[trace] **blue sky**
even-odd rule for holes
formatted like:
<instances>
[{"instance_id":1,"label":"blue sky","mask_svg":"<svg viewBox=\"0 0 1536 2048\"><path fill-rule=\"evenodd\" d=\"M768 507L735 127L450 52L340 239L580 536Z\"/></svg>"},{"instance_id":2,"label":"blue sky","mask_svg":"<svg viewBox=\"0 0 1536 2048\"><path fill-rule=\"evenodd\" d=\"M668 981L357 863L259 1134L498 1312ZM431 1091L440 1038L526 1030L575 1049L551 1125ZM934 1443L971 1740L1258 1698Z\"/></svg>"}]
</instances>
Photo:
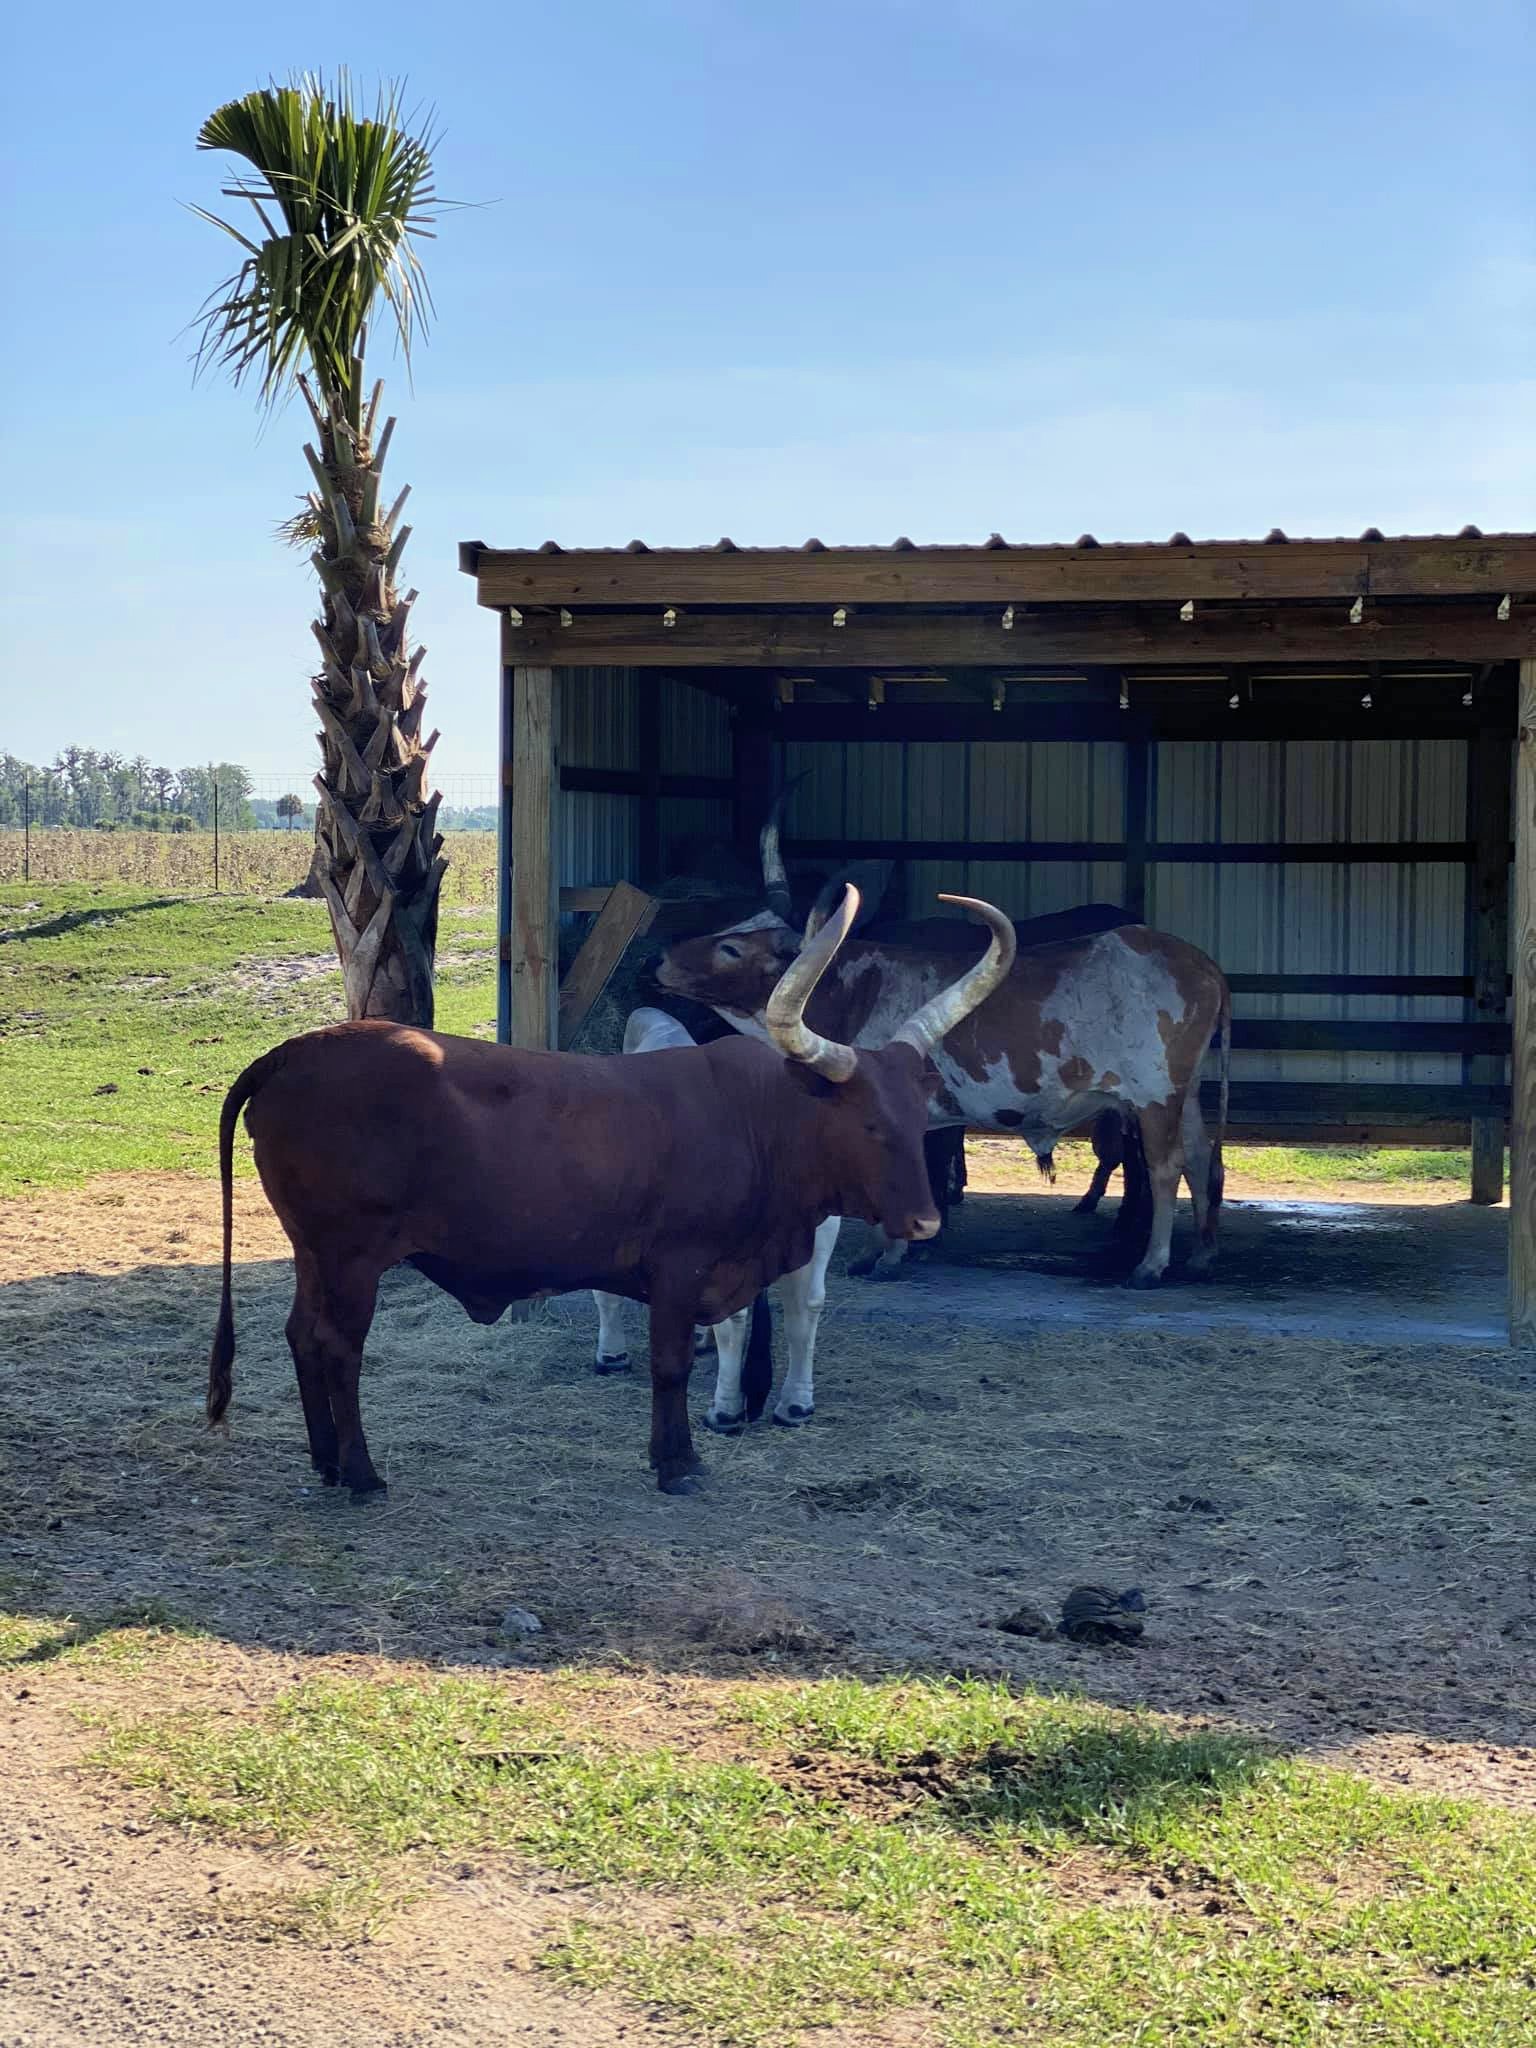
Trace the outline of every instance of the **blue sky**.
<instances>
[{"instance_id":1,"label":"blue sky","mask_svg":"<svg viewBox=\"0 0 1536 2048\"><path fill-rule=\"evenodd\" d=\"M1536 10L1525 0L1289 0L1285 5L1003 0L593 0L579 8L368 6L357 48L340 41L336 9L97 5L32 9L8 34L0 149L7 312L0 326L6 689L0 746L37 760L75 739L180 763L219 755L279 775L310 763L308 572L271 537L305 485L296 409L262 426L249 395L191 382L183 327L228 264L228 246L177 202L217 203L220 163L192 148L203 116L276 71L376 60L439 110L441 191L488 205L448 217L428 256L439 315L414 380L381 355L399 415L390 481L413 484L410 556L445 778L491 771L496 633L456 570L456 544L705 542L946 540L1240 535L1536 526Z\"/></svg>"}]
</instances>

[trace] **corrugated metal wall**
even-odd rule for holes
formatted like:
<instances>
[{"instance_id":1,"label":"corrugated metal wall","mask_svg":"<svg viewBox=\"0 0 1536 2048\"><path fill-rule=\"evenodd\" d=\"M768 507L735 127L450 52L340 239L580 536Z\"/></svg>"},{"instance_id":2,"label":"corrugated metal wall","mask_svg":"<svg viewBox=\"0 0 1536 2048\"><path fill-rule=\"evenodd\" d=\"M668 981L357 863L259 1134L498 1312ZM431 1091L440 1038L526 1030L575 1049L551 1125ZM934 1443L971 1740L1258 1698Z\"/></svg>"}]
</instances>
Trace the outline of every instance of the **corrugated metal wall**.
<instances>
[{"instance_id":1,"label":"corrugated metal wall","mask_svg":"<svg viewBox=\"0 0 1536 2048\"><path fill-rule=\"evenodd\" d=\"M1149 865L1147 919L1207 949L1230 974L1441 974L1465 972L1467 919L1465 870L1452 864L1205 864ZM1124 747L1114 742L850 743L786 744L781 772L805 777L790 802L789 836L810 839L1120 840L1123 831ZM1466 744L1459 741L1232 742L1163 742L1151 748L1151 837L1157 841L1461 841L1467 834ZM978 860L912 863L908 877L908 914L931 915L940 889L982 895L1020 918L1091 901L1120 901L1124 884L1120 862L1003 863ZM637 765L640 678L630 669L565 670L560 694L561 758L566 765L625 768ZM571 886L634 875L637 799L567 791L560 802L561 880ZM732 745L727 705L677 680L660 679L661 771L729 776ZM1452 1055L1244 1053L1234 1070L1249 1079L1458 1082L1462 1063ZM1464 1006L1455 998L1242 995L1238 1016L1424 1020L1460 1018ZM729 803L669 798L662 803L662 846L686 836L730 835Z\"/></svg>"},{"instance_id":2,"label":"corrugated metal wall","mask_svg":"<svg viewBox=\"0 0 1536 2048\"><path fill-rule=\"evenodd\" d=\"M612 667L562 669L559 692L559 756L563 766L633 770L638 764L640 690L645 686L636 670ZM561 882L566 886L592 885L633 877L638 859L638 798L567 790L561 794L558 826ZM729 776L733 762L728 705L670 677L659 678L661 772ZM729 837L732 824L730 803L716 800L670 798L660 803L663 859L670 840L694 835Z\"/></svg>"},{"instance_id":3,"label":"corrugated metal wall","mask_svg":"<svg viewBox=\"0 0 1536 2048\"><path fill-rule=\"evenodd\" d=\"M636 672L623 668L595 667L562 669L558 688L559 756L562 765L629 770L636 765L638 745L638 693ZM632 797L580 792L561 792L558 811L559 876L562 886L591 886L633 876L636 860L636 800Z\"/></svg>"},{"instance_id":4,"label":"corrugated metal wall","mask_svg":"<svg viewBox=\"0 0 1536 2048\"><path fill-rule=\"evenodd\" d=\"M1229 973L1462 974L1465 960L1465 870L1448 864L1169 864L1148 869L1148 920L1205 948ZM1114 742L1002 742L975 743L790 743L781 750L787 775L807 774L791 801L790 833L801 838L942 838L1116 841L1123 833L1124 748ZM1466 835L1466 747L1462 741L1399 741L1162 743L1151 748L1151 837L1163 841L1462 840ZM940 888L981 895L1019 917L1122 896L1121 863L913 863L908 914L932 915ZM1248 1079L1458 1081L1462 1070L1455 1056L1247 1053L1236 1056L1233 1070ZM1463 1015L1456 998L1253 996L1237 998L1238 1016L1432 1020Z\"/></svg>"},{"instance_id":5,"label":"corrugated metal wall","mask_svg":"<svg viewBox=\"0 0 1536 2048\"><path fill-rule=\"evenodd\" d=\"M1465 970L1466 872L1459 864L1310 864L1155 865L1149 870L1148 919L1201 945L1230 973L1459 974ZM1464 741L1387 741L1162 743L1154 750L1153 835L1156 839L1308 842L1460 840L1467 834L1466 747ZM1456 1082L1462 1073L1457 1056L1283 1053L1244 1054L1234 1069L1253 1079ZM1425 1020L1460 1018L1464 1006L1455 998L1245 995L1236 1003L1239 1016Z\"/></svg>"},{"instance_id":6,"label":"corrugated metal wall","mask_svg":"<svg viewBox=\"0 0 1536 2048\"><path fill-rule=\"evenodd\" d=\"M733 756L730 708L723 700L666 675L659 679L660 696L661 772L731 777ZM689 798L663 798L660 805L660 840L664 867L669 871L668 848L680 839L692 837L730 839L733 827L732 804L726 800Z\"/></svg>"}]
</instances>

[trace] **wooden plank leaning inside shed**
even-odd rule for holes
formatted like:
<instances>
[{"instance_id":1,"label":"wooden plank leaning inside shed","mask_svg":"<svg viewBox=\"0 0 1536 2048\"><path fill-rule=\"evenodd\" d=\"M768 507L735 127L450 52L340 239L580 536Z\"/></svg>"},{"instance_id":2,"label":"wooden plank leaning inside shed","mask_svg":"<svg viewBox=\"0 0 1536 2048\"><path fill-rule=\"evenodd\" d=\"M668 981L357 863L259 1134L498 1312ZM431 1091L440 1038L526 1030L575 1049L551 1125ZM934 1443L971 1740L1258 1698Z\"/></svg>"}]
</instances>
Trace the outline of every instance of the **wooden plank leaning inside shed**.
<instances>
[{"instance_id":1,"label":"wooden plank leaning inside shed","mask_svg":"<svg viewBox=\"0 0 1536 2048\"><path fill-rule=\"evenodd\" d=\"M598 1002L628 947L650 929L659 907L657 900L620 879L606 894L594 922L560 986L558 1000L558 1048L565 1051L573 1045L594 1005Z\"/></svg>"},{"instance_id":2,"label":"wooden plank leaning inside shed","mask_svg":"<svg viewBox=\"0 0 1536 2048\"><path fill-rule=\"evenodd\" d=\"M554 1043L555 887L650 878L675 831L751 844L772 783L791 762L826 761L794 801L786 850L823 867L877 852L931 877L994 863L990 893L1050 908L1074 869L1152 918L1224 951L1223 932L1243 935L1228 967L1249 1067L1233 1084L1234 1127L1320 1141L1473 1142L1475 1200L1497 1201L1508 1108L1508 864L1513 851L1522 933L1515 974L1511 1322L1536 1344L1536 771L1536 534L1485 536L1470 528L1455 536L1288 541L1035 546L737 548L496 551L472 542L459 551L482 604L501 612L511 799L503 814L507 973L501 1030L521 1043ZM594 758L556 763L553 715L561 672L606 709ZM551 833L560 790L581 812L569 840L581 871L555 875ZM1115 762L1113 806L1071 781L1089 758ZM1518 684L1525 691L1514 833L1507 804ZM972 766L988 793L972 818ZM1191 781L1191 750L1217 749Z\"/></svg>"}]
</instances>

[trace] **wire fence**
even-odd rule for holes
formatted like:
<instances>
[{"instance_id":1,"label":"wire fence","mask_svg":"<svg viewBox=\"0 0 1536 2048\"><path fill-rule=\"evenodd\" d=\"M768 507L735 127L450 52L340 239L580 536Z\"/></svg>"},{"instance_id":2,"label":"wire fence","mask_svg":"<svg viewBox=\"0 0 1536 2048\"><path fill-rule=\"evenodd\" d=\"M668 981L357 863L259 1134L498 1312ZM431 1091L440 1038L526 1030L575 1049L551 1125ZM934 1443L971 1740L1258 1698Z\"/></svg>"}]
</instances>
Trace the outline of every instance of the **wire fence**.
<instances>
[{"instance_id":1,"label":"wire fence","mask_svg":"<svg viewBox=\"0 0 1536 2048\"><path fill-rule=\"evenodd\" d=\"M280 894L303 883L309 869L316 811L313 768L290 775L241 775L227 782L214 778L158 807L135 809L128 817L81 818L56 785L25 782L4 791L5 807L0 813L0 881L45 884L139 883L178 892ZM446 777L430 786L442 798L437 825L449 842L450 869L443 902L472 907L494 901L498 788L493 776Z\"/></svg>"}]
</instances>

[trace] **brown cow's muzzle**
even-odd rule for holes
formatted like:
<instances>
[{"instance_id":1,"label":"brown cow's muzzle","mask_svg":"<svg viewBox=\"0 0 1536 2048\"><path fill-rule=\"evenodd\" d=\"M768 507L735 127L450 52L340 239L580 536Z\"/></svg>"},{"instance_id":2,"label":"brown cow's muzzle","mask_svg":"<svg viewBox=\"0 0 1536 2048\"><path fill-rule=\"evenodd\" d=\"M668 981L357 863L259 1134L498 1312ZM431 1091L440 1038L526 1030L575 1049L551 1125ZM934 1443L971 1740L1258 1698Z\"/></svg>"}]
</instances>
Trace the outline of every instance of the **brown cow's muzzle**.
<instances>
[{"instance_id":1,"label":"brown cow's muzzle","mask_svg":"<svg viewBox=\"0 0 1536 2048\"><path fill-rule=\"evenodd\" d=\"M928 1241L937 1235L941 1227L941 1220L936 1213L930 1212L912 1220L903 1235L913 1241L920 1242Z\"/></svg>"}]
</instances>

